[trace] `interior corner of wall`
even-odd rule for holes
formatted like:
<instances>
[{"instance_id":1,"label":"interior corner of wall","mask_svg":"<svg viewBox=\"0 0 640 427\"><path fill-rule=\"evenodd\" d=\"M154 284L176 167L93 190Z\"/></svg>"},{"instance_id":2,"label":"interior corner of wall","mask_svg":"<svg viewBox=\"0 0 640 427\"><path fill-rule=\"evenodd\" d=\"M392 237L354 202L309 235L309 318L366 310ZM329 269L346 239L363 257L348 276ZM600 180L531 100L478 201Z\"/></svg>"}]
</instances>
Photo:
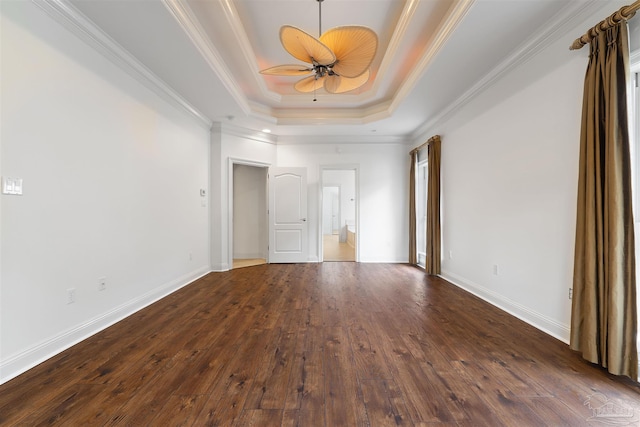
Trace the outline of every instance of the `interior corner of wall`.
<instances>
[{"instance_id":1,"label":"interior corner of wall","mask_svg":"<svg viewBox=\"0 0 640 427\"><path fill-rule=\"evenodd\" d=\"M536 311L501 295L469 280L461 277L453 273L443 270L440 276L447 281L473 294L494 306L506 312L540 330L567 344L569 343L570 331L569 326Z\"/></svg>"}]
</instances>

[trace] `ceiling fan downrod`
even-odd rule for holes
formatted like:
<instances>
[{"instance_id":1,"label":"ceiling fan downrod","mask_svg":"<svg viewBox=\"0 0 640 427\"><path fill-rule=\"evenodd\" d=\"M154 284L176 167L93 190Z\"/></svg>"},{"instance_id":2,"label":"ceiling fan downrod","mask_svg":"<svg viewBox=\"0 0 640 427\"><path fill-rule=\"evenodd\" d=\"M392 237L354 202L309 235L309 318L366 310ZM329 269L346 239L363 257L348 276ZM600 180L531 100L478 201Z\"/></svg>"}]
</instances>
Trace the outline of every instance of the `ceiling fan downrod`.
<instances>
[{"instance_id":1,"label":"ceiling fan downrod","mask_svg":"<svg viewBox=\"0 0 640 427\"><path fill-rule=\"evenodd\" d=\"M319 6L319 38L322 34L321 25L321 5L324 0L315 0L318 2Z\"/></svg>"}]
</instances>

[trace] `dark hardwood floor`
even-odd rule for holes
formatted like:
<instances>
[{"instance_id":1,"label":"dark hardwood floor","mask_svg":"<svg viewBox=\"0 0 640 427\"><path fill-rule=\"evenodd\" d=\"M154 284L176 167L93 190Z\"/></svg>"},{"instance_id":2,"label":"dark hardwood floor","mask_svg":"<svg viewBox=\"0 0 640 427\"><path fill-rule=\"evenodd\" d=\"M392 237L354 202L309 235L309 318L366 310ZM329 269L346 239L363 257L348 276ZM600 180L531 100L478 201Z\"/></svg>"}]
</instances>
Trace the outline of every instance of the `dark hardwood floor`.
<instances>
[{"instance_id":1,"label":"dark hardwood floor","mask_svg":"<svg viewBox=\"0 0 640 427\"><path fill-rule=\"evenodd\" d=\"M288 265L263 265L209 275L88 339L0 387L0 425L17 425L240 426L545 426L603 426L615 421L638 426L640 417L640 389L629 379L614 377L579 358L568 346L440 279L426 276L420 269L405 265L342 263Z\"/></svg>"}]
</instances>

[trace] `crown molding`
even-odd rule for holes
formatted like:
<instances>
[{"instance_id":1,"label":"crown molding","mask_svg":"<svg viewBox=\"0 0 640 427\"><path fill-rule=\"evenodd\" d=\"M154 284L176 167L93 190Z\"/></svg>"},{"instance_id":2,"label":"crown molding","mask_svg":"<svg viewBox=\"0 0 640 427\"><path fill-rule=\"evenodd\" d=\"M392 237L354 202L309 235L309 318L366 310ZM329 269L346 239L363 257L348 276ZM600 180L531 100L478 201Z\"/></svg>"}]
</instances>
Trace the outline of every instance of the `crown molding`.
<instances>
[{"instance_id":1,"label":"crown molding","mask_svg":"<svg viewBox=\"0 0 640 427\"><path fill-rule=\"evenodd\" d=\"M460 0L453 5L448 12L445 20L441 21L439 26L435 33L434 39L429 42L427 49L409 75L405 80L399 90L394 94L392 103L389 107L389 113L392 114L413 88L428 66L436 56L472 6L475 0Z\"/></svg>"},{"instance_id":2,"label":"crown molding","mask_svg":"<svg viewBox=\"0 0 640 427\"><path fill-rule=\"evenodd\" d=\"M248 102L242 91L224 61L218 50L214 47L209 38L191 9L182 0L162 0L163 3L201 54L210 67L220 79L222 83L246 115L250 113L250 107Z\"/></svg>"},{"instance_id":3,"label":"crown molding","mask_svg":"<svg viewBox=\"0 0 640 427\"><path fill-rule=\"evenodd\" d=\"M231 27L236 40L238 41L245 60L249 68L255 70L259 70L259 65L256 60L256 56L245 30L236 8L232 0L221 0L221 5L227 21ZM269 90L263 78L256 73L254 75L254 81L258 86L263 96L268 99L274 102L280 102L283 96Z\"/></svg>"},{"instance_id":4,"label":"crown molding","mask_svg":"<svg viewBox=\"0 0 640 427\"><path fill-rule=\"evenodd\" d=\"M210 119L194 107L180 95L157 76L114 40L105 33L96 25L66 0L32 0L33 3L68 30L108 59L161 98L179 110L185 112L203 127L210 128L212 123Z\"/></svg>"},{"instance_id":5,"label":"crown molding","mask_svg":"<svg viewBox=\"0 0 640 427\"><path fill-rule=\"evenodd\" d=\"M382 81L382 77L387 73L388 69L392 64L402 40L408 29L410 24L414 18L419 2L419 0L407 0L405 6L388 45L380 65L377 71L377 75L371 92L377 92Z\"/></svg>"},{"instance_id":6,"label":"crown molding","mask_svg":"<svg viewBox=\"0 0 640 427\"><path fill-rule=\"evenodd\" d=\"M236 136L242 138L265 143L273 144L277 144L277 136L259 131L255 131L242 127L232 125L228 123L218 122L214 122L211 127L211 132L219 132L222 134Z\"/></svg>"},{"instance_id":7,"label":"crown molding","mask_svg":"<svg viewBox=\"0 0 640 427\"><path fill-rule=\"evenodd\" d=\"M389 108L390 101L378 103L364 109L342 108L330 108L323 110L319 110L315 109L311 111L300 109L281 109L273 110L272 113L277 119L277 124L282 125L308 125L325 124L328 120L333 124L364 124L390 117Z\"/></svg>"},{"instance_id":8,"label":"crown molding","mask_svg":"<svg viewBox=\"0 0 640 427\"><path fill-rule=\"evenodd\" d=\"M523 43L504 60L462 95L435 116L416 129L411 136L413 143L423 140L428 135L433 132L433 128L441 124L452 115L473 99L492 86L507 73L526 62L557 40L557 35L566 32L567 28L574 28L576 24L584 20L603 5L599 0L589 0L585 3L573 3L566 6L546 25L547 30L536 34Z\"/></svg>"},{"instance_id":9,"label":"crown molding","mask_svg":"<svg viewBox=\"0 0 640 427\"><path fill-rule=\"evenodd\" d=\"M311 135L279 136L277 140L277 145L312 145L316 144L320 145L335 144L392 144L407 145L407 138L395 135L373 135Z\"/></svg>"}]
</instances>

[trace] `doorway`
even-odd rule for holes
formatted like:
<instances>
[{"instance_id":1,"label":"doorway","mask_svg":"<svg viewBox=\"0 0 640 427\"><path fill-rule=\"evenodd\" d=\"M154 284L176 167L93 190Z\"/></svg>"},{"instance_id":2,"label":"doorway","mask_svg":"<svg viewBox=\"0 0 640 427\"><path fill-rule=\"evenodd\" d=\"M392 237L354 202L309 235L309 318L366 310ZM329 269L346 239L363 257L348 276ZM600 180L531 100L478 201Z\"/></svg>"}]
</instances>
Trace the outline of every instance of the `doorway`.
<instances>
[{"instance_id":1,"label":"doorway","mask_svg":"<svg viewBox=\"0 0 640 427\"><path fill-rule=\"evenodd\" d=\"M267 200L267 167L236 163L232 163L232 269L263 264L267 263L268 245Z\"/></svg>"},{"instance_id":2,"label":"doorway","mask_svg":"<svg viewBox=\"0 0 640 427\"><path fill-rule=\"evenodd\" d=\"M357 218L358 203L357 196L357 167L322 167L321 172L321 178L322 194L321 213L322 223L320 236L322 261L352 262L357 261L358 231Z\"/></svg>"}]
</instances>

